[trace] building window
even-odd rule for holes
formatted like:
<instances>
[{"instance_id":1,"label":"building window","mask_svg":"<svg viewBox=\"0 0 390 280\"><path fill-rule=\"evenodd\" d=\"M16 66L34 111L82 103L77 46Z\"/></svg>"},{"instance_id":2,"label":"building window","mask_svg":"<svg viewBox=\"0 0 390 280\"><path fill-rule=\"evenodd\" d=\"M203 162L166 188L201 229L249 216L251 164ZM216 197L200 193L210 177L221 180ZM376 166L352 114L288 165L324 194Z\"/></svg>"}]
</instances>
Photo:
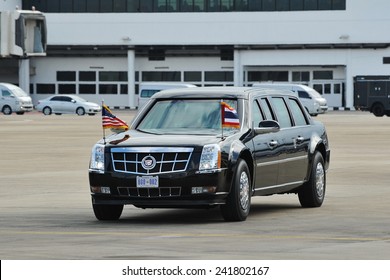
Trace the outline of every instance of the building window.
<instances>
[{"instance_id":1,"label":"building window","mask_svg":"<svg viewBox=\"0 0 390 280\"><path fill-rule=\"evenodd\" d=\"M37 84L36 87L36 93L39 94L55 94L55 84Z\"/></svg>"},{"instance_id":2,"label":"building window","mask_svg":"<svg viewBox=\"0 0 390 280\"><path fill-rule=\"evenodd\" d=\"M390 64L390 57L383 57L383 64Z\"/></svg>"},{"instance_id":3,"label":"building window","mask_svg":"<svg viewBox=\"0 0 390 280\"><path fill-rule=\"evenodd\" d=\"M96 94L96 85L94 84L80 84L79 87L79 94Z\"/></svg>"},{"instance_id":4,"label":"building window","mask_svg":"<svg viewBox=\"0 0 390 280\"><path fill-rule=\"evenodd\" d=\"M181 81L181 72L177 71L144 71L146 72L142 72L142 81L156 81L154 82L163 81L174 81L178 82Z\"/></svg>"},{"instance_id":5,"label":"building window","mask_svg":"<svg viewBox=\"0 0 390 280\"><path fill-rule=\"evenodd\" d=\"M110 81L114 82L121 81L127 81L127 72L123 71L102 71L100 72L99 73L99 81Z\"/></svg>"},{"instance_id":6,"label":"building window","mask_svg":"<svg viewBox=\"0 0 390 280\"><path fill-rule=\"evenodd\" d=\"M58 93L61 94L75 94L76 92L76 85L74 84L59 84L58 87Z\"/></svg>"},{"instance_id":7,"label":"building window","mask_svg":"<svg viewBox=\"0 0 390 280\"><path fill-rule=\"evenodd\" d=\"M79 74L79 81L96 81L96 72L92 71L80 71Z\"/></svg>"},{"instance_id":8,"label":"building window","mask_svg":"<svg viewBox=\"0 0 390 280\"><path fill-rule=\"evenodd\" d=\"M205 81L208 82L232 82L233 80L233 72L229 71L206 71L205 74Z\"/></svg>"},{"instance_id":9,"label":"building window","mask_svg":"<svg viewBox=\"0 0 390 280\"><path fill-rule=\"evenodd\" d=\"M313 71L313 79L316 80L332 80L333 78L333 71Z\"/></svg>"},{"instance_id":10,"label":"building window","mask_svg":"<svg viewBox=\"0 0 390 280\"><path fill-rule=\"evenodd\" d=\"M310 72L308 71L293 71L292 74L292 81L297 82L309 82L310 80Z\"/></svg>"},{"instance_id":11,"label":"building window","mask_svg":"<svg viewBox=\"0 0 390 280\"><path fill-rule=\"evenodd\" d=\"M304 10L317 10L318 8L318 0L304 0Z\"/></svg>"},{"instance_id":12,"label":"building window","mask_svg":"<svg viewBox=\"0 0 390 280\"><path fill-rule=\"evenodd\" d=\"M76 79L76 72L74 71L57 71L57 81L75 81Z\"/></svg>"},{"instance_id":13,"label":"building window","mask_svg":"<svg viewBox=\"0 0 390 280\"><path fill-rule=\"evenodd\" d=\"M200 82L202 79L202 72L198 71L186 71L188 72L184 72L184 81L187 82Z\"/></svg>"},{"instance_id":14,"label":"building window","mask_svg":"<svg viewBox=\"0 0 390 280\"><path fill-rule=\"evenodd\" d=\"M116 84L100 84L99 87L99 94L118 94L118 89Z\"/></svg>"},{"instance_id":15,"label":"building window","mask_svg":"<svg viewBox=\"0 0 390 280\"><path fill-rule=\"evenodd\" d=\"M99 0L22 0L22 8L28 10L33 6L38 10L47 13L69 13L67 12L78 13L84 12L91 13L109 13L114 12L123 13L128 12L132 13L143 12L219 12L242 11L276 11L321 10L346 10L346 0Z\"/></svg>"},{"instance_id":16,"label":"building window","mask_svg":"<svg viewBox=\"0 0 390 280\"><path fill-rule=\"evenodd\" d=\"M288 80L288 71L248 71L248 81L251 82L257 82L276 81L283 81L287 82Z\"/></svg>"}]
</instances>

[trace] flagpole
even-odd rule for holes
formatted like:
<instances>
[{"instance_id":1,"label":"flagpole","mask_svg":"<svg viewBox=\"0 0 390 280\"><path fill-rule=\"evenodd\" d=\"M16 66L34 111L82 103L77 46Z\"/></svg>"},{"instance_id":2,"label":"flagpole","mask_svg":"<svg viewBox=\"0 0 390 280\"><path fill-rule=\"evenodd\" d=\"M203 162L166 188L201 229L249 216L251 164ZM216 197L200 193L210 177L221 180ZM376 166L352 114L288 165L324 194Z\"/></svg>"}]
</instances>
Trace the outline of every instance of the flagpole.
<instances>
[{"instance_id":1,"label":"flagpole","mask_svg":"<svg viewBox=\"0 0 390 280\"><path fill-rule=\"evenodd\" d=\"M221 106L220 104L221 110L221 133L222 131L221 135L221 139L223 139L224 138L223 133L223 129L224 131L223 126L224 110L225 109L223 103L223 99L221 99Z\"/></svg>"},{"instance_id":2,"label":"flagpole","mask_svg":"<svg viewBox=\"0 0 390 280\"><path fill-rule=\"evenodd\" d=\"M103 141L104 145L106 145L105 130L104 126L103 125L102 123L103 137ZM102 116L103 118L104 106L104 100L102 100ZM103 122L103 119L102 120Z\"/></svg>"}]
</instances>

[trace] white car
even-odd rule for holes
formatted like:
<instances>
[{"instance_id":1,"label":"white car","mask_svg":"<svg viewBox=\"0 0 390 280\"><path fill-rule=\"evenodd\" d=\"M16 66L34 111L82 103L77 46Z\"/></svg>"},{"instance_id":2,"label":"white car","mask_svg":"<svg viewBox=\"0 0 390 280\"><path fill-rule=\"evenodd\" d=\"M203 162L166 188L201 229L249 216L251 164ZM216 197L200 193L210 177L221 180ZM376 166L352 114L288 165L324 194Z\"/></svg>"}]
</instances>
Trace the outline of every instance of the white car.
<instances>
[{"instance_id":1,"label":"white car","mask_svg":"<svg viewBox=\"0 0 390 280\"><path fill-rule=\"evenodd\" d=\"M0 83L0 110L3 114L8 115L12 114L14 112L20 115L33 110L33 105L31 97L25 92L20 88L12 84L6 83Z\"/></svg>"},{"instance_id":2,"label":"white car","mask_svg":"<svg viewBox=\"0 0 390 280\"><path fill-rule=\"evenodd\" d=\"M38 101L38 104L36 105L36 109L41 112L45 115L49 115L53 113L58 115L63 114L70 114L85 115L83 114L94 115L101 111L101 106L95 103L89 102L80 97L76 95L55 95Z\"/></svg>"}]
</instances>

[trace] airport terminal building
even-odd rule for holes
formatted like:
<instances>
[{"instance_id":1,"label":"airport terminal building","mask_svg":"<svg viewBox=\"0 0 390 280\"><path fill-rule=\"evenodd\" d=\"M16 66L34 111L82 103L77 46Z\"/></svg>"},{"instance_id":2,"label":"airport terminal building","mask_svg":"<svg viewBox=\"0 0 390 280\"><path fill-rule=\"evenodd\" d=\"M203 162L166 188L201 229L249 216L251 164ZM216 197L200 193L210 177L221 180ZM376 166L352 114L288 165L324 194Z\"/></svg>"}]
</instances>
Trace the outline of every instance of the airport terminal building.
<instances>
[{"instance_id":1,"label":"airport terminal building","mask_svg":"<svg viewBox=\"0 0 390 280\"><path fill-rule=\"evenodd\" d=\"M23 85L35 101L53 94L78 94L87 100L99 102L103 99L108 106L134 108L138 105L137 90L140 83L153 81L190 83L200 86L247 86L260 82L301 83L313 87L327 99L331 108L354 109L354 82L359 76L390 80L390 1L385 0L153 0L4 0L0 4L0 11L15 10L15 1L21 10L31 10L33 6L45 15L47 28L46 56L4 56L0 58L0 80Z\"/></svg>"}]
</instances>

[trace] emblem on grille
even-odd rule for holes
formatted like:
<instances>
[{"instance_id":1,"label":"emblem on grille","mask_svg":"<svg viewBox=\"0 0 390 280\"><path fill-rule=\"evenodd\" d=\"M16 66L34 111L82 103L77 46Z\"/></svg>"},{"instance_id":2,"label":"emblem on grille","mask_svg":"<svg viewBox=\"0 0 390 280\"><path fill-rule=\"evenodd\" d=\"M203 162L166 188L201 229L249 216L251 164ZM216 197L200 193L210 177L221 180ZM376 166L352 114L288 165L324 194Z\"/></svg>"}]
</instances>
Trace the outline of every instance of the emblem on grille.
<instances>
[{"instance_id":1,"label":"emblem on grille","mask_svg":"<svg viewBox=\"0 0 390 280\"><path fill-rule=\"evenodd\" d=\"M149 156L144 157L141 162L142 167L146 170L150 170L154 168L156 165L156 160L153 156L147 155Z\"/></svg>"}]
</instances>

